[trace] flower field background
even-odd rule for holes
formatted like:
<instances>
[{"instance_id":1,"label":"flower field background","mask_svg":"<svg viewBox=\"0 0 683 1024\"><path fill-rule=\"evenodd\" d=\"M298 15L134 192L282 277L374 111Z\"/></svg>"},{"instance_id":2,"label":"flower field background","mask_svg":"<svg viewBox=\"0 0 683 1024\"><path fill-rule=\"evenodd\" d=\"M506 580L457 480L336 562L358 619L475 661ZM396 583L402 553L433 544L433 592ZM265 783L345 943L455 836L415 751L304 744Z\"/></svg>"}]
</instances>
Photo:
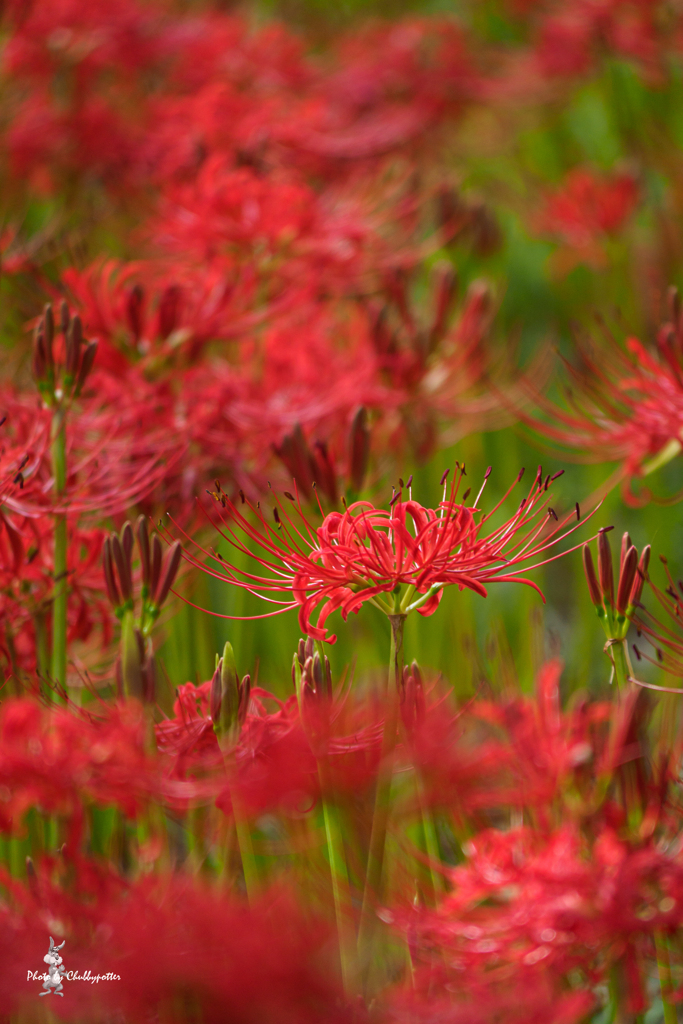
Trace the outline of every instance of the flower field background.
<instances>
[{"instance_id":1,"label":"flower field background","mask_svg":"<svg viewBox=\"0 0 683 1024\"><path fill-rule=\"evenodd\" d=\"M683 547L683 10L675 0L463 0L451 3L281 1L240 5L196 0L8 0L0 6L0 788L0 1019L10 1022L379 1022L383 1024L674 1024L683 1012ZM51 936L69 970L120 979L39 984Z\"/></svg>"}]
</instances>

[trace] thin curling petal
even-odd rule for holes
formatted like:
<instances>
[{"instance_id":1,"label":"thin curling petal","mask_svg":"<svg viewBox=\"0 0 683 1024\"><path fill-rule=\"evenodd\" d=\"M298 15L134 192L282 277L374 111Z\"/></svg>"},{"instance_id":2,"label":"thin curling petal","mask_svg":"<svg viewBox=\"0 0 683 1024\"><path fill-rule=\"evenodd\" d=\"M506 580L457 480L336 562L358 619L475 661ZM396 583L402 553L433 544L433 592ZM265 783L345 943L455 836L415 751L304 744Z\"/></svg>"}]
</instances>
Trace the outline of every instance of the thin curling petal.
<instances>
[{"instance_id":1,"label":"thin curling petal","mask_svg":"<svg viewBox=\"0 0 683 1024\"><path fill-rule=\"evenodd\" d=\"M414 500L403 501L400 491L394 494L388 509L377 508L365 500L326 515L317 530L308 523L300 507L294 510L279 503L279 526L275 529L271 515L249 505L252 516L221 494L222 538L253 560L254 572L198 547L210 562L186 553L187 559L216 578L240 586L273 605L272 616L298 606L300 627L311 637L333 643L336 637L328 635L326 622L330 614L339 609L344 620L369 601L386 614L435 613L446 585L470 589L485 597L488 583L515 581L539 590L522 572L561 557L548 554L555 544L578 529L573 510L559 522L547 516L549 496L541 475L535 479L527 496L510 518L494 529L490 521L521 478L517 478L497 505L487 515L457 499L465 467L459 467L438 509L427 509Z\"/></svg>"},{"instance_id":2,"label":"thin curling petal","mask_svg":"<svg viewBox=\"0 0 683 1024\"><path fill-rule=\"evenodd\" d=\"M620 615L624 615L630 603L630 597L633 587L638 564L638 556L636 548L632 545L628 550L623 560L617 593L616 609Z\"/></svg>"}]
</instances>

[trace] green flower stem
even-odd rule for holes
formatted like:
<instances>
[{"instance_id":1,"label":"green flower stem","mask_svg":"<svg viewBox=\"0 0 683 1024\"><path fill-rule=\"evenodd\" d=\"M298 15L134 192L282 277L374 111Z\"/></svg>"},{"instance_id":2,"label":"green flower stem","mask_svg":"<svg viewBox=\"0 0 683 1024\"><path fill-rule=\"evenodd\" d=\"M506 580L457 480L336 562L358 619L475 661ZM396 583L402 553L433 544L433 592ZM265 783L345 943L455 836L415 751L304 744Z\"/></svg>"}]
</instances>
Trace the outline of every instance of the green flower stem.
<instances>
[{"instance_id":1,"label":"green flower stem","mask_svg":"<svg viewBox=\"0 0 683 1024\"><path fill-rule=\"evenodd\" d=\"M250 826L241 799L234 786L231 795L234 822L242 864L248 900L252 904L260 892L261 886L257 864L253 846Z\"/></svg>"},{"instance_id":2,"label":"green flower stem","mask_svg":"<svg viewBox=\"0 0 683 1024\"><path fill-rule=\"evenodd\" d=\"M54 579L53 606L52 681L62 687L66 687L67 656L67 518L65 513L56 513L55 517L54 534L54 554L53 575ZM54 495L57 502L63 497L66 489L66 451L65 410L59 406L53 413L51 437L52 443L51 451L54 480Z\"/></svg>"},{"instance_id":3,"label":"green flower stem","mask_svg":"<svg viewBox=\"0 0 683 1024\"><path fill-rule=\"evenodd\" d=\"M421 815L426 852L429 859L429 865L434 899L437 903L445 890L444 880L436 865L441 861L438 839L433 817L430 808L427 806L423 781L418 770L415 771L415 784Z\"/></svg>"},{"instance_id":4,"label":"green flower stem","mask_svg":"<svg viewBox=\"0 0 683 1024\"><path fill-rule=\"evenodd\" d=\"M384 724L380 765L377 784L358 940L359 961L361 969L366 972L369 967L375 921L375 911L380 892L386 835L391 806L390 800L398 720L398 694L402 679L403 665L403 634L405 614L390 614L391 638L387 707ZM393 675L394 686L390 686Z\"/></svg>"},{"instance_id":5,"label":"green flower stem","mask_svg":"<svg viewBox=\"0 0 683 1024\"><path fill-rule=\"evenodd\" d=\"M675 1005L670 1000L673 988L667 939L663 933L656 932L654 937L663 1009L664 1024L677 1024L678 1017Z\"/></svg>"},{"instance_id":6,"label":"green flower stem","mask_svg":"<svg viewBox=\"0 0 683 1024\"><path fill-rule=\"evenodd\" d=\"M353 993L357 974L356 953L356 941L351 898L343 838L338 809L332 797L328 766L324 758L319 758L318 763L318 770L321 787L325 828L332 884L335 915L338 937L343 986L347 996Z\"/></svg>"}]
</instances>

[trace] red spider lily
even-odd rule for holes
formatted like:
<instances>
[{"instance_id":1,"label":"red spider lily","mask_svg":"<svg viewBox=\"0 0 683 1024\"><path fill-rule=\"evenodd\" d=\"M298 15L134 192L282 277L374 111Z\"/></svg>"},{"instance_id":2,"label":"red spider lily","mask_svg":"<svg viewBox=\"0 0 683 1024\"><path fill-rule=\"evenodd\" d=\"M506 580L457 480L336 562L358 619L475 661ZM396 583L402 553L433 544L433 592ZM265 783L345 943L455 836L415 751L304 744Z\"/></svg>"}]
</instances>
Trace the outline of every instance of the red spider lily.
<instances>
[{"instance_id":1,"label":"red spider lily","mask_svg":"<svg viewBox=\"0 0 683 1024\"><path fill-rule=\"evenodd\" d=\"M606 237L616 233L633 211L638 198L638 190L634 177L625 173L615 175L610 178L600 179L586 170L576 169L568 174L564 183L557 191L547 197L545 208L539 215L537 223L539 231L557 238L568 249L562 261L563 270L567 271L574 262L584 261L598 267L603 265L607 257L604 248L604 241Z\"/></svg>"},{"instance_id":2,"label":"red spider lily","mask_svg":"<svg viewBox=\"0 0 683 1024\"><path fill-rule=\"evenodd\" d=\"M683 436L683 322L679 297L675 289L670 290L671 320L658 330L655 349L647 348L636 337L626 339L626 351L611 337L605 349L589 343L579 344L580 363L567 367L577 387L566 391L571 411L566 411L529 388L535 402L545 415L542 430L543 437L556 442L578 461L618 460L623 462L623 476L630 478L649 472L680 453ZM539 422L522 413L526 422L538 429ZM626 495L632 502L636 500L627 482Z\"/></svg>"},{"instance_id":3,"label":"red spider lily","mask_svg":"<svg viewBox=\"0 0 683 1024\"><path fill-rule=\"evenodd\" d=\"M142 707L134 702L123 705L103 705L99 715L87 715L68 708L57 709L44 707L31 698L5 701L0 716L1 753L0 758L0 826L3 831L19 832L26 809L37 807L48 813L80 817L83 806L96 802L102 805L115 804L128 816L135 817L163 787L159 771L145 752L145 719Z\"/></svg>"},{"instance_id":4,"label":"red spider lily","mask_svg":"<svg viewBox=\"0 0 683 1024\"><path fill-rule=\"evenodd\" d=\"M644 634L656 654L656 659L645 654L638 645L634 644L633 649L638 659L644 658L662 666L665 671L677 679L683 679L683 595L683 581L675 582L669 569L667 559L660 557L665 569L668 585L664 591L654 584L648 575L647 580L650 590L668 618L663 622L656 615L639 602L634 621L640 635ZM680 687L659 687L637 681L642 685L650 688L680 692Z\"/></svg>"},{"instance_id":5,"label":"red spider lily","mask_svg":"<svg viewBox=\"0 0 683 1024\"><path fill-rule=\"evenodd\" d=\"M23 518L0 511L0 613L2 620L0 631L0 650L7 665L7 671L18 681L37 672L37 653L41 640L41 629L47 638L54 587L53 556L54 532L49 517ZM104 583L100 566L103 532L99 530L82 530L70 525L67 553L67 566L70 601L68 615L68 639L70 643L89 639L97 622L101 628L104 646L110 641L112 633L111 616L102 598Z\"/></svg>"},{"instance_id":6,"label":"red spider lily","mask_svg":"<svg viewBox=\"0 0 683 1024\"><path fill-rule=\"evenodd\" d=\"M21 515L36 517L48 512L116 514L149 494L179 462L185 450L185 442L169 428L173 418L173 408L167 390L149 384L131 368L125 378L94 371L88 381L90 393L70 409L66 419L67 481L64 497L57 500L53 493L54 483L49 448L51 413L36 401L6 388L0 394L0 405L6 418L6 428L14 455L6 461L6 471L19 474L21 486L5 499L6 508Z\"/></svg>"},{"instance_id":7,"label":"red spider lily","mask_svg":"<svg viewBox=\"0 0 683 1024\"><path fill-rule=\"evenodd\" d=\"M240 569L201 549L221 567L212 569L189 554L187 559L215 577L242 587L279 607L270 616L298 607L300 627L313 638L334 643L337 636L328 636L325 621L339 607L344 620L369 600L386 614L406 615L414 610L428 616L438 608L444 586L453 585L487 596L486 583L517 581L541 591L535 583L520 576L523 566L529 570L561 556L541 557L560 540L572 534L578 525L567 528L575 513L559 522L546 493L552 477L543 478L541 466L529 492L510 519L483 537L483 529L521 478L522 472L493 510L476 521L480 508L456 502L464 467L457 472L449 493L435 510L425 508L411 498L403 501L403 484L386 511L364 501L354 503L343 512L330 512L316 531L309 525L299 507L297 520L290 517L278 500L273 514L276 525L272 527L259 507L248 506L258 521L254 525L225 494L214 495L231 514L220 534L241 552L248 554L273 575L259 576ZM263 551L265 556L254 555L236 531L236 527ZM310 620L316 608L322 606L316 625ZM400 601L394 594L405 585Z\"/></svg>"},{"instance_id":8,"label":"red spider lily","mask_svg":"<svg viewBox=\"0 0 683 1024\"><path fill-rule=\"evenodd\" d=\"M83 1019L100 1019L109 1012L127 1020L153 1019L169 1024L196 1013L205 1024L219 1024L227 1018L236 1023L313 1024L321 1020L334 1024L363 1019L345 1005L335 977L328 926L284 887L271 891L254 907L185 875L146 876L130 883L87 860L79 863L76 887L56 882L60 858L47 858L37 867L29 884L17 882L3 870L0 878L8 895L0 910L0 948L7 968L0 981L0 997L6 1013L29 1012L41 990L41 981L26 982L26 969L43 973L50 933L57 942L67 939L62 954L65 968L77 974L102 978L97 984L66 978L64 988L68 1015Z\"/></svg>"},{"instance_id":9,"label":"red spider lily","mask_svg":"<svg viewBox=\"0 0 683 1024\"><path fill-rule=\"evenodd\" d=\"M452 871L453 890L436 911L413 914L410 923L414 956L422 964L417 977L418 988L426 992L429 983L453 984L459 998L492 1004L488 1021L506 1008L505 1020L582 1020L590 1003L593 985L607 976L615 963L626 967L626 1002L631 1012L641 1013L645 1002L644 984L655 932L678 927L683 893L683 864L676 845L667 853L653 845L627 844L608 826L590 837L567 825L549 834L529 828L482 832L466 845L468 863ZM562 991L582 996L572 1014L545 1017L524 1012L526 999L532 1003L545 990L545 981L556 994ZM528 993L526 998L515 986L509 991L510 980L523 981Z\"/></svg>"}]
</instances>

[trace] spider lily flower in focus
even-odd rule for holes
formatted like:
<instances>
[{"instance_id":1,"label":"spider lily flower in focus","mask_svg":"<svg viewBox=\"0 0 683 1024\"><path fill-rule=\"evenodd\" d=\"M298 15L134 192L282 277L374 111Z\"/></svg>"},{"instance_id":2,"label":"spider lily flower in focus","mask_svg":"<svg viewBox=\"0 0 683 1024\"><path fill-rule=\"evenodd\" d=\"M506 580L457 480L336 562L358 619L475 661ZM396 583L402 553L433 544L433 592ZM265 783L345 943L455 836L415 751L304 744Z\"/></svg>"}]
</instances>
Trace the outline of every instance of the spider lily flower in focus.
<instances>
[{"instance_id":1,"label":"spider lily flower in focus","mask_svg":"<svg viewBox=\"0 0 683 1024\"><path fill-rule=\"evenodd\" d=\"M572 451L577 461L621 461L621 476L626 479L626 498L635 503L630 481L633 477L648 475L681 453L683 445L683 312L677 288L670 288L668 297L670 318L658 331L654 350L634 337L627 337L624 349L610 334L605 350L593 344L577 343L580 361L577 366L566 365L576 387L565 389L569 412L548 400L532 385L528 390L531 398L544 416L543 424L522 411L520 416L546 440L556 442L564 451L564 457L569 457Z\"/></svg>"},{"instance_id":2,"label":"spider lily flower in focus","mask_svg":"<svg viewBox=\"0 0 683 1024\"><path fill-rule=\"evenodd\" d=\"M550 503L549 486L562 472L544 477L540 466L531 487L513 515L494 529L489 522L522 478L523 469L501 500L487 513L483 513L478 503L490 473L489 469L474 504L468 505L469 487L459 502L458 495L465 473L465 466L458 466L449 490L446 471L442 477L443 499L435 509L425 508L412 498L411 478L395 492L388 509L376 508L370 501L359 501L326 515L317 530L309 524L293 494L285 492L294 510L292 515L278 499L272 512L272 526L259 502L255 507L242 496L250 517L220 489L212 494L228 515L218 533L240 553L248 555L266 571L261 574L242 569L215 553L199 547L213 566L186 552L187 559L214 577L241 587L277 607L260 618L298 608L300 626L312 639L334 643L337 637L328 633L326 620L338 608L344 620L368 601L388 616L404 618L414 610L427 617L436 610L446 586L454 585L486 596L489 583L519 582L540 590L537 584L520 574L561 557L547 552L579 527L579 507L560 521ZM251 544L262 553L252 552Z\"/></svg>"}]
</instances>

